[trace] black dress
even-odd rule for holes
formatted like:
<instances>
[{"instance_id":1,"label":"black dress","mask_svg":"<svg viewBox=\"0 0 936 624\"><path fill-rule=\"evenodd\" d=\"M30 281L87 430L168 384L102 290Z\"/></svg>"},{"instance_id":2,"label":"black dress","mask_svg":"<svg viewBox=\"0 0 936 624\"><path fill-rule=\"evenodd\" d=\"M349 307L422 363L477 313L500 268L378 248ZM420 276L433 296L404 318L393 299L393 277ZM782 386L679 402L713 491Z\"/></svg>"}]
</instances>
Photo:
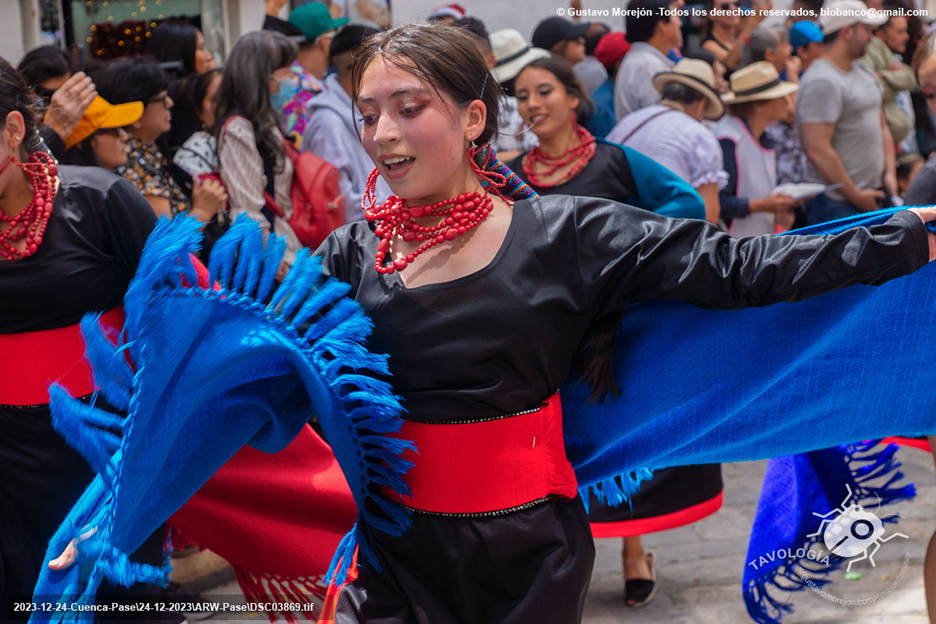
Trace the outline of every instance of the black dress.
<instances>
[{"instance_id":1,"label":"black dress","mask_svg":"<svg viewBox=\"0 0 936 624\"><path fill-rule=\"evenodd\" d=\"M36 253L26 258L0 263L0 335L44 331L76 325L88 311L107 311L120 305L140 257L144 242L154 225L155 215L147 202L129 182L100 168L61 166L61 182L43 240ZM8 599L31 597L49 540L94 475L84 459L52 429L48 404L8 405L16 379L0 379L0 610L6 618ZM28 358L30 354L3 354L7 357Z\"/></svg>"},{"instance_id":2,"label":"black dress","mask_svg":"<svg viewBox=\"0 0 936 624\"><path fill-rule=\"evenodd\" d=\"M703 221L667 219L627 205L596 199L551 196L516 202L504 242L493 260L482 270L449 282L406 289L396 273L385 275L373 270L378 239L363 221L340 227L318 249L326 272L352 285L351 296L363 306L376 325L368 346L372 351L389 353L395 391L402 397L407 419L424 422L482 419L527 410L555 392L569 374L571 357L593 320L638 301L679 298L710 308L725 309L805 298L845 284L829 276L876 283L914 271L927 261L928 245L922 222L912 213L900 213L881 227L851 230L836 237L764 237L736 240ZM593 542L581 500L554 500L496 517L447 517L419 512L408 534L397 539L368 526L383 572L361 567L358 579L344 589L338 600L336 623L451 624L466 622L490 624L579 623L594 558Z\"/></svg>"},{"instance_id":3,"label":"black dress","mask_svg":"<svg viewBox=\"0 0 936 624\"><path fill-rule=\"evenodd\" d=\"M721 508L723 486L720 464L697 466L687 466L654 471L653 479L643 484L630 503L614 507L602 504L593 495L587 503L594 537L628 537L675 528L700 520ZM628 203L636 203L648 210L658 209L642 198L624 149L616 144L597 142L595 156L577 176L555 187L540 187L531 184L522 166L524 154L511 161L508 166L540 195L570 195L601 198ZM666 196L665 192L652 188L656 184L660 184L667 174L676 175L666 170L664 172L644 171L644 193L656 197ZM675 195L674 201L686 201L688 195ZM689 185L685 184L687 193L696 194ZM680 214L678 210L671 210L669 214Z\"/></svg>"}]
</instances>

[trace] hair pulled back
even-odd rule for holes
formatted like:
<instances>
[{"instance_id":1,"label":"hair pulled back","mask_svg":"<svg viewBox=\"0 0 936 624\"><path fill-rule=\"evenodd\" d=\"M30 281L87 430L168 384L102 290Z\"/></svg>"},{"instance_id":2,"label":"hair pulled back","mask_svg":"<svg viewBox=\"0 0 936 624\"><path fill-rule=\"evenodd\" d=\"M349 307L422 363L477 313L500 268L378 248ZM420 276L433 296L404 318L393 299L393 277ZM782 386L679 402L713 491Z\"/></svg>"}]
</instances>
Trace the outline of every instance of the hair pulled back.
<instances>
[{"instance_id":1,"label":"hair pulled back","mask_svg":"<svg viewBox=\"0 0 936 624\"><path fill-rule=\"evenodd\" d=\"M480 145L497 137L500 87L489 71L477 47L473 34L463 28L430 23L405 25L370 36L358 51L352 71L352 99L356 101L360 93L363 75L368 67L375 59L380 58L416 76L431 86L438 94L445 93L460 107L466 107L475 100L481 100L487 109L484 129L476 142Z\"/></svg>"},{"instance_id":2,"label":"hair pulled back","mask_svg":"<svg viewBox=\"0 0 936 624\"><path fill-rule=\"evenodd\" d=\"M25 133L23 139L23 147L28 154L42 149L42 144L37 129L37 115L35 107L35 99L22 75L7 61L0 56L0 128L5 127L7 115L15 110L20 113L24 119Z\"/></svg>"}]
</instances>

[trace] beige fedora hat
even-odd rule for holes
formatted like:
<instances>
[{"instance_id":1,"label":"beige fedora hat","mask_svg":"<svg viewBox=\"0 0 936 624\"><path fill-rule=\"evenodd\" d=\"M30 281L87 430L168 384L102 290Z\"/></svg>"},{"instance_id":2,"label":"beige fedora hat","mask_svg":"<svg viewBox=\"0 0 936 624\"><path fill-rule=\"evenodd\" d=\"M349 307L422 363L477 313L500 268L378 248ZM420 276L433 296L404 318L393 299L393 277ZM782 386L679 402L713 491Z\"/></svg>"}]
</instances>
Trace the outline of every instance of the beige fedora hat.
<instances>
[{"instance_id":1,"label":"beige fedora hat","mask_svg":"<svg viewBox=\"0 0 936 624\"><path fill-rule=\"evenodd\" d=\"M747 102L779 98L797 91L798 85L781 80L775 65L766 61L758 61L733 72L730 79L731 92L722 96L722 101L726 104L735 104Z\"/></svg>"},{"instance_id":2,"label":"beige fedora hat","mask_svg":"<svg viewBox=\"0 0 936 624\"><path fill-rule=\"evenodd\" d=\"M724 114L725 110L724 104L714 88L714 73L711 65L704 61L696 59L684 58L677 63L671 71L663 72L656 74L653 79L653 84L656 89L661 92L667 84L675 82L685 85L703 94L708 100L704 113L706 119L717 120Z\"/></svg>"},{"instance_id":3,"label":"beige fedora hat","mask_svg":"<svg viewBox=\"0 0 936 624\"><path fill-rule=\"evenodd\" d=\"M551 56L548 51L530 46L519 32L514 29L502 29L490 34L489 39L496 62L495 67L492 71L494 78L501 83L516 77L525 66L534 60Z\"/></svg>"}]
</instances>

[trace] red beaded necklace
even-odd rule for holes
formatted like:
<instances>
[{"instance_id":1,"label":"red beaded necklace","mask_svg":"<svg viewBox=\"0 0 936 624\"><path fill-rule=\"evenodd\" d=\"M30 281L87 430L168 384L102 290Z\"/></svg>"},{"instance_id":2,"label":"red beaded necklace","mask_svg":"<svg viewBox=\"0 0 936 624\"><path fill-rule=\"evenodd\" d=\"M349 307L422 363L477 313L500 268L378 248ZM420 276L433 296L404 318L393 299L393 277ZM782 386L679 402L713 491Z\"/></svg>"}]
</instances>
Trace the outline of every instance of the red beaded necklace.
<instances>
[{"instance_id":1,"label":"red beaded necklace","mask_svg":"<svg viewBox=\"0 0 936 624\"><path fill-rule=\"evenodd\" d=\"M375 232L380 239L375 257L375 269L380 273L387 274L403 270L425 251L446 241L452 241L479 225L493 208L493 200L485 193L473 192L425 206L406 206L406 201L392 195L380 206L373 206L365 211L367 221L377 223ZM398 258L388 265L384 265L384 259L390 251L392 239L398 234L406 242L424 242L415 251L404 258ZM424 227L413 220L430 217L443 218L434 225ZM372 179L376 182L377 171L373 170L369 179L368 188Z\"/></svg>"},{"instance_id":2,"label":"red beaded necklace","mask_svg":"<svg viewBox=\"0 0 936 624\"><path fill-rule=\"evenodd\" d=\"M535 186L543 188L551 188L567 182L577 176L591 160L595 153L596 139L588 130L578 124L573 124L578 143L559 156L550 156L541 150L538 146L531 149L522 160L522 168L530 183ZM548 177L569 163L575 163L562 177L553 182L547 183L543 181L543 177ZM536 173L535 165L541 163L546 169L541 175Z\"/></svg>"},{"instance_id":3,"label":"red beaded necklace","mask_svg":"<svg viewBox=\"0 0 936 624\"><path fill-rule=\"evenodd\" d=\"M361 204L368 222L376 222L375 232L380 239L375 257L375 268L379 273L388 274L403 270L425 251L446 241L452 241L478 226L493 208L493 201L487 193L472 192L426 206L406 206L406 201L392 194L380 207L376 205L376 183L379 172L376 168L370 174ZM498 191L506 185L507 180L502 174L478 166L474 158L483 148L472 146L467 153L470 168L478 178L488 183L488 187L500 198L509 203ZM424 242L413 252L384 266L384 260L390 252L393 239L398 233L405 242ZM429 226L418 225L413 219L430 217L442 218L437 224Z\"/></svg>"},{"instance_id":4,"label":"red beaded necklace","mask_svg":"<svg viewBox=\"0 0 936 624\"><path fill-rule=\"evenodd\" d=\"M59 185L57 166L52 158L44 152L39 151L31 154L28 163L17 163L12 155L0 168L0 172L12 163L18 165L29 177L35 194L27 207L12 217L0 211L0 223L7 223L6 229L0 231L0 257L10 261L27 257L35 253L41 244L44 233L53 209L53 201ZM24 251L18 251L15 243L23 239L27 242Z\"/></svg>"}]
</instances>

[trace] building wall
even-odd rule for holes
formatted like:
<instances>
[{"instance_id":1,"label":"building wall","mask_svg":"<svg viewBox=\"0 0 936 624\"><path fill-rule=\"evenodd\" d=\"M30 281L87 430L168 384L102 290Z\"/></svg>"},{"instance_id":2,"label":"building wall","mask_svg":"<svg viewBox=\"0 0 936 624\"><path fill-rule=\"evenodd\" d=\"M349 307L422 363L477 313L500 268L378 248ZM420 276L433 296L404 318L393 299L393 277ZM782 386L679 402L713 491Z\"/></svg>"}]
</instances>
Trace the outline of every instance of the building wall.
<instances>
[{"instance_id":1,"label":"building wall","mask_svg":"<svg viewBox=\"0 0 936 624\"><path fill-rule=\"evenodd\" d=\"M15 66L23 55L26 49L29 49L31 43L39 41L39 30L37 13L38 9L36 0L0 0L0 14L3 18L0 22L0 56ZM29 41L25 41L28 36Z\"/></svg>"}]
</instances>

